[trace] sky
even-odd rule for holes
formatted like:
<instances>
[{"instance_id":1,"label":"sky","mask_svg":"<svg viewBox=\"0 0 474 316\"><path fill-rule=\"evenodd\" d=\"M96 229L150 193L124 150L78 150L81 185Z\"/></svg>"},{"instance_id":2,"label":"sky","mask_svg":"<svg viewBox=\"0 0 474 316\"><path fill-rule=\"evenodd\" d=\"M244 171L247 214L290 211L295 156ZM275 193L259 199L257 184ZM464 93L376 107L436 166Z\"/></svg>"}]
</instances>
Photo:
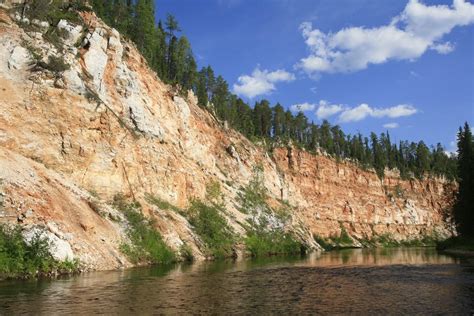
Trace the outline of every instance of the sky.
<instances>
[{"instance_id":1,"label":"sky","mask_svg":"<svg viewBox=\"0 0 474 316\"><path fill-rule=\"evenodd\" d=\"M231 90L252 105L262 99L268 99L273 106L278 102L296 113L302 109L308 118L318 124L325 118L333 124L339 124L346 133L361 133L368 136L371 131L379 133L389 130L392 140L424 141L429 145L441 142L448 151L455 151L456 131L465 121L474 126L474 4L472 0L349 0L156 0L156 19L164 19L169 12L178 19L183 34L189 38L199 67L211 65L217 75L223 75Z\"/></svg>"}]
</instances>

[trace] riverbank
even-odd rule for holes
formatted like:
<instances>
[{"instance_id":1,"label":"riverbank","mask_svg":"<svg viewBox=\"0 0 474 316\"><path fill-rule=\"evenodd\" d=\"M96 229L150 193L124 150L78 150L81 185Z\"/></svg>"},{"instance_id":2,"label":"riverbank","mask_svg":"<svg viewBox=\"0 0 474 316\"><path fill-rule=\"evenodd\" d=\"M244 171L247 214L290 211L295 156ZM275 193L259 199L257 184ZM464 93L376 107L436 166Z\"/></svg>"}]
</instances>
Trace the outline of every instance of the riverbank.
<instances>
[{"instance_id":1,"label":"riverbank","mask_svg":"<svg viewBox=\"0 0 474 316\"><path fill-rule=\"evenodd\" d=\"M456 236L437 243L436 249L443 252L451 254L472 257L474 257L474 238L470 237L464 237Z\"/></svg>"}]
</instances>

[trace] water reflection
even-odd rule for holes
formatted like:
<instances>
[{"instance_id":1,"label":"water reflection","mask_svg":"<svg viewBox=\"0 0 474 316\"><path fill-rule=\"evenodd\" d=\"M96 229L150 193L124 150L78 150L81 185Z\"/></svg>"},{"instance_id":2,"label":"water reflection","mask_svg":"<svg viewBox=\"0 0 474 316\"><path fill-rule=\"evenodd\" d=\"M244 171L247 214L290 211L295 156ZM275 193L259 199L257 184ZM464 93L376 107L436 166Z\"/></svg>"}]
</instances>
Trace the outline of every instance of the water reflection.
<instances>
[{"instance_id":1,"label":"water reflection","mask_svg":"<svg viewBox=\"0 0 474 316\"><path fill-rule=\"evenodd\" d=\"M81 314L104 313L110 314L205 313L223 314L228 313L246 314L267 313L411 313L472 313L474 306L472 302L474 295L474 274L472 267L460 265L458 259L439 254L433 249L362 249L346 250L324 253L314 253L304 258L296 257L277 257L255 260L208 262L161 267L143 268L112 272L90 273L60 280L20 281L0 282L0 314L25 313L62 314L73 312Z\"/></svg>"}]
</instances>

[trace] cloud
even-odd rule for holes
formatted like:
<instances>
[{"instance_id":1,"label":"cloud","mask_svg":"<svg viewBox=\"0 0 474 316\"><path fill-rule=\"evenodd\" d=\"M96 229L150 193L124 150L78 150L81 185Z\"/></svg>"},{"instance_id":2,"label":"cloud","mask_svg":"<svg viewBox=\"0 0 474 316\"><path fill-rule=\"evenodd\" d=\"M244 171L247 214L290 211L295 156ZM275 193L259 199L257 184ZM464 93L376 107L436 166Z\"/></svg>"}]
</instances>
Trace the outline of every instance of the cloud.
<instances>
[{"instance_id":1,"label":"cloud","mask_svg":"<svg viewBox=\"0 0 474 316\"><path fill-rule=\"evenodd\" d=\"M330 104L326 101L324 100L319 101L319 106L316 111L316 115L318 119L325 119L338 113L342 111L344 107L342 105L336 104Z\"/></svg>"},{"instance_id":2,"label":"cloud","mask_svg":"<svg viewBox=\"0 0 474 316\"><path fill-rule=\"evenodd\" d=\"M385 128L390 129L394 129L399 127L399 124L394 122L395 123L387 123L382 126Z\"/></svg>"},{"instance_id":3,"label":"cloud","mask_svg":"<svg viewBox=\"0 0 474 316\"><path fill-rule=\"evenodd\" d=\"M290 106L290 110L293 112L298 112L302 111L302 112L306 111L310 111L314 110L316 106L315 104L311 104L307 102L299 104L294 104Z\"/></svg>"},{"instance_id":4,"label":"cloud","mask_svg":"<svg viewBox=\"0 0 474 316\"><path fill-rule=\"evenodd\" d=\"M356 122L364 119L368 117L383 118L381 117L396 118L406 116L410 116L418 112L417 109L410 105L403 104L388 108L372 108L367 104L363 103L356 107L352 108L347 108L341 113L339 117L339 121L343 123L350 122Z\"/></svg>"},{"instance_id":5,"label":"cloud","mask_svg":"<svg viewBox=\"0 0 474 316\"><path fill-rule=\"evenodd\" d=\"M258 66L254 70L251 75L243 75L237 78L238 83L233 85L233 90L236 94L250 98L253 98L260 95L268 94L276 89L275 83L280 82L289 82L295 80L295 76L293 74L281 69L271 72L267 70L260 70Z\"/></svg>"},{"instance_id":6,"label":"cloud","mask_svg":"<svg viewBox=\"0 0 474 316\"><path fill-rule=\"evenodd\" d=\"M318 104L305 102L305 103L291 105L290 110L294 112L304 111L311 111L315 110L315 113L318 119L325 119L338 113L344 110L344 106L337 104L331 104L325 100L320 100Z\"/></svg>"},{"instance_id":7,"label":"cloud","mask_svg":"<svg viewBox=\"0 0 474 316\"><path fill-rule=\"evenodd\" d=\"M431 49L436 51L440 54L447 54L451 53L454 49L455 48L454 45L449 42L444 42L446 43L435 44L431 45Z\"/></svg>"},{"instance_id":8,"label":"cloud","mask_svg":"<svg viewBox=\"0 0 474 316\"><path fill-rule=\"evenodd\" d=\"M448 42L439 42L443 36L451 32L454 27L468 25L474 22L474 5L464 0L453 0L452 6L442 5L427 6L418 0L410 0L401 14L392 19L391 23L374 28L356 27L345 28L333 33L326 33L314 28L310 22L301 23L300 29L307 45L310 50L310 55L302 59L295 67L303 70L312 77L316 77L322 73L342 73L358 71L366 68L371 64L381 64L393 60L414 60L421 57L429 48L444 55L454 50L454 46Z\"/></svg>"}]
</instances>

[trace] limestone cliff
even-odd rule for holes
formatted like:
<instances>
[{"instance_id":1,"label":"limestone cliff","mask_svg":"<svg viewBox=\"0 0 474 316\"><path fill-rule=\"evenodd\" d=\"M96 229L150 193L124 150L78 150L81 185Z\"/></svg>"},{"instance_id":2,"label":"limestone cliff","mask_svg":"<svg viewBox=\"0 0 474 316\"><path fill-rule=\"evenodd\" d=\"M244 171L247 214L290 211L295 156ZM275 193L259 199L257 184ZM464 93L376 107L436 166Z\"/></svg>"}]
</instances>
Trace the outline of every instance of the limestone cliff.
<instances>
[{"instance_id":1,"label":"limestone cliff","mask_svg":"<svg viewBox=\"0 0 474 316\"><path fill-rule=\"evenodd\" d=\"M21 223L26 227L43 227L55 242L61 257L75 256L90 269L108 269L131 265L119 250L119 245L126 238L124 222L115 220L123 215L108 204L115 194L120 193L140 201L147 216L155 218L157 227L172 248L177 249L184 243L190 246L196 258L203 259L201 242L186 219L178 212L162 209L147 202L146 195L155 196L181 208L186 207L192 198L204 198L207 184L217 181L221 186L225 202L227 219L238 235L246 234L243 225L249 215L240 212L237 197L241 189L252 179L256 165L263 167L264 183L269 193L269 204L281 204L283 200L292 207L291 220L287 228L293 231L311 247L318 247L313 236L339 235L343 226L354 240L389 233L398 239L408 239L435 232L441 235L449 235L451 227L444 221L455 185L441 179L402 181L395 172L389 172L382 182L373 171L364 171L350 161L337 162L324 154L314 155L291 147L275 148L269 153L218 121L206 110L199 107L193 93L181 97L153 73L132 43L123 39L118 32L106 26L93 13L83 13L85 28L63 20L57 26L63 39L62 48L46 39L45 32L50 26L40 21L23 21L0 8L0 222ZM38 58L47 63L49 55L59 57L69 65L68 70L60 73L37 68Z\"/></svg>"}]
</instances>

